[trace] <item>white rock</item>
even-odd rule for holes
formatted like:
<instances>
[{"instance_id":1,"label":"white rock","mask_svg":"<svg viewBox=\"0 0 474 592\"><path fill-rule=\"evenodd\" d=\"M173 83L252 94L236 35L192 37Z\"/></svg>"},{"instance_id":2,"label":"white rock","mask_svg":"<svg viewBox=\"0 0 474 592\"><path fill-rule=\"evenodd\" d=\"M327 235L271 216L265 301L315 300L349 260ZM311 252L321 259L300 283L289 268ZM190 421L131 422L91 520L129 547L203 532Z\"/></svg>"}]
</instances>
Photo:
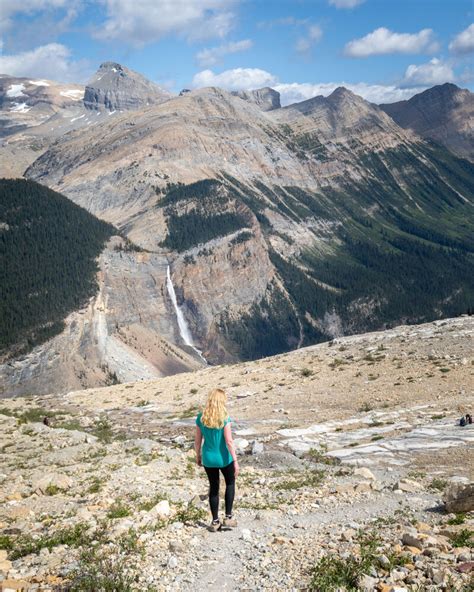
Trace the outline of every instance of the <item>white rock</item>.
<instances>
[{"instance_id":1,"label":"white rock","mask_svg":"<svg viewBox=\"0 0 474 592\"><path fill-rule=\"evenodd\" d=\"M253 539L252 538L251 530L243 528L241 532L241 536L240 538L245 541L249 542Z\"/></svg>"},{"instance_id":2,"label":"white rock","mask_svg":"<svg viewBox=\"0 0 474 592\"><path fill-rule=\"evenodd\" d=\"M249 441L244 438L238 438L234 440L234 444L236 449L237 454L244 454L246 449L248 448L250 444Z\"/></svg>"},{"instance_id":3,"label":"white rock","mask_svg":"<svg viewBox=\"0 0 474 592\"><path fill-rule=\"evenodd\" d=\"M178 568L178 560L176 556L172 555L171 555L168 560L167 564L168 568L173 569L175 569L177 566Z\"/></svg>"}]
</instances>

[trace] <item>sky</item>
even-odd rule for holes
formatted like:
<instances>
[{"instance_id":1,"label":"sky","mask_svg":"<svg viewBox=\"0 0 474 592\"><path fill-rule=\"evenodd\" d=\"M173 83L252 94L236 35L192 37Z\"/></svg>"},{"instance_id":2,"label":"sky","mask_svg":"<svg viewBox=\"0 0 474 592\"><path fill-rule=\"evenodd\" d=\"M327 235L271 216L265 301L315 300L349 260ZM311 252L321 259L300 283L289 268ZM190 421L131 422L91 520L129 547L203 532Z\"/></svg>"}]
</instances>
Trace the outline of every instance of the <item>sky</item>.
<instances>
[{"instance_id":1,"label":"sky","mask_svg":"<svg viewBox=\"0 0 474 592\"><path fill-rule=\"evenodd\" d=\"M472 90L474 86L473 54L474 50L474 3L470 0L51 0L0 0L0 74L50 79L65 82L85 83L104 61L115 61L140 73L174 93L186 88L217 86L231 90L271 86L281 93L283 105L321 94L327 95L341 84L377 104L405 99L433 85L451 82Z\"/></svg>"}]
</instances>

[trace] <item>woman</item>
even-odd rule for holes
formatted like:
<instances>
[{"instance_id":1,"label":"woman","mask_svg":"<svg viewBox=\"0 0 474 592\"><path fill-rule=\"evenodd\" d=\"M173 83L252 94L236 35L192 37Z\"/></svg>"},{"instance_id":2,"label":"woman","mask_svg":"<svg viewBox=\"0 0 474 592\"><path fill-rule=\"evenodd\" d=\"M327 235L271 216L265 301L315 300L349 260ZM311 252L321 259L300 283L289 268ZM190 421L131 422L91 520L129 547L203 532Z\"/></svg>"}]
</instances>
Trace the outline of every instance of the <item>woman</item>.
<instances>
[{"instance_id":1,"label":"woman","mask_svg":"<svg viewBox=\"0 0 474 592\"><path fill-rule=\"evenodd\" d=\"M231 422L226 407L227 397L225 392L221 389L215 389L210 392L204 411L198 414L196 421L195 446L197 464L204 467L209 480L209 502L212 515L212 522L208 529L213 532L218 531L222 525L226 527L237 527L237 522L233 517L232 510L235 492L235 479L240 471L231 432ZM223 473L226 485L225 496L225 519L221 525L218 514L219 504L219 470Z\"/></svg>"}]
</instances>

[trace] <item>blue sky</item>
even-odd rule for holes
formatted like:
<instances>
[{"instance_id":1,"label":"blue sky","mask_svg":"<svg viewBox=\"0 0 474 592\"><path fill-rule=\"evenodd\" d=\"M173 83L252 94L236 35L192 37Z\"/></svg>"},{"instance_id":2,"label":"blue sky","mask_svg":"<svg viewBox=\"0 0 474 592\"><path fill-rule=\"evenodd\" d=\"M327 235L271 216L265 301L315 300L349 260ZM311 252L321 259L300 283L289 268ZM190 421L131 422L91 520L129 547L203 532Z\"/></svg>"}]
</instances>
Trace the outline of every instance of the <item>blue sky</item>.
<instances>
[{"instance_id":1,"label":"blue sky","mask_svg":"<svg viewBox=\"0 0 474 592\"><path fill-rule=\"evenodd\" d=\"M0 0L0 73L84 83L103 61L116 61L138 71L154 81L176 92L182 88L215 85L231 89L272 86L281 92L284 103L328 93L342 83L373 102L388 102L408 97L425 88L444 82L454 82L463 87L473 88L474 12L471 0L101 0Z\"/></svg>"}]
</instances>

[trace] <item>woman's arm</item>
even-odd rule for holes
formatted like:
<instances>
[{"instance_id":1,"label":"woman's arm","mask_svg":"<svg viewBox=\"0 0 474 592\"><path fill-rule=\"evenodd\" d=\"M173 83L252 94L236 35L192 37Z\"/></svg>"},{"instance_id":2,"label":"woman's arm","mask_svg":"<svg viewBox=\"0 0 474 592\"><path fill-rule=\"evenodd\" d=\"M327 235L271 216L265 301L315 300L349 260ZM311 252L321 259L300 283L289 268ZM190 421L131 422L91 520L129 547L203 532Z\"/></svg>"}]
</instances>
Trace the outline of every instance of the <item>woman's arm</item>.
<instances>
[{"instance_id":1,"label":"woman's arm","mask_svg":"<svg viewBox=\"0 0 474 592\"><path fill-rule=\"evenodd\" d=\"M196 464L200 466L202 465L201 458L201 453L202 439L203 441L202 434L200 428L196 424L195 439L194 445L196 456Z\"/></svg>"},{"instance_id":2,"label":"woman's arm","mask_svg":"<svg viewBox=\"0 0 474 592\"><path fill-rule=\"evenodd\" d=\"M235 476L237 477L240 470L233 439L231 429L231 421L224 426L224 436L227 447L231 455L234 462Z\"/></svg>"}]
</instances>

